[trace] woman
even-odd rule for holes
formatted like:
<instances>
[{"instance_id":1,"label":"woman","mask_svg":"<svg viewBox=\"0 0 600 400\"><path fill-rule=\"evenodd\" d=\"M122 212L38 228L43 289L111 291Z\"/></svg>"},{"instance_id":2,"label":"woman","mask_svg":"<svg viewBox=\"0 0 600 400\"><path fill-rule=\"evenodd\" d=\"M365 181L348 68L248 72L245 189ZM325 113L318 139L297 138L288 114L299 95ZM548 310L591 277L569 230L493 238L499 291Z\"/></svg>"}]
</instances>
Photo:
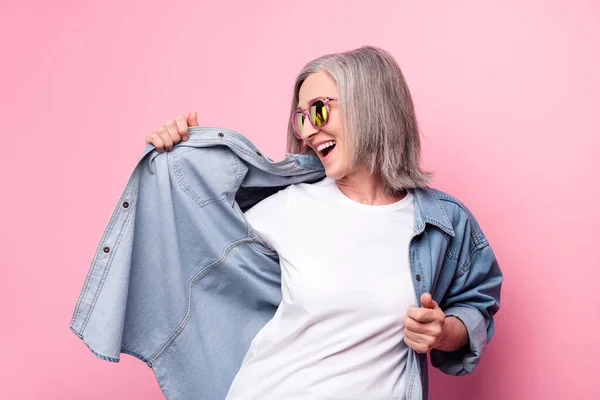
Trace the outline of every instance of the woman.
<instances>
[{"instance_id":1,"label":"woman","mask_svg":"<svg viewBox=\"0 0 600 400\"><path fill-rule=\"evenodd\" d=\"M336 399L410 399L413 378L406 364L417 353L424 398L427 392L426 353L431 352L433 365L456 375L472 372L493 332L493 316L498 310L502 276L489 245L468 210L452 197L427 188L430 176L419 167L420 140L410 92L398 65L388 53L375 47L363 47L352 51L324 56L309 62L296 79L288 135L288 152L316 154L325 167L326 178L316 183L291 185L245 212L246 219L269 245L279 254L282 278L282 301L273 319L255 336L228 393L228 399L289 399L293 398ZM188 140L188 126L198 126L196 112L169 121L146 139L160 152L171 150L178 142ZM434 195L441 221L431 217L421 198ZM429 246L430 260L416 257L416 246Z\"/></svg>"}]
</instances>

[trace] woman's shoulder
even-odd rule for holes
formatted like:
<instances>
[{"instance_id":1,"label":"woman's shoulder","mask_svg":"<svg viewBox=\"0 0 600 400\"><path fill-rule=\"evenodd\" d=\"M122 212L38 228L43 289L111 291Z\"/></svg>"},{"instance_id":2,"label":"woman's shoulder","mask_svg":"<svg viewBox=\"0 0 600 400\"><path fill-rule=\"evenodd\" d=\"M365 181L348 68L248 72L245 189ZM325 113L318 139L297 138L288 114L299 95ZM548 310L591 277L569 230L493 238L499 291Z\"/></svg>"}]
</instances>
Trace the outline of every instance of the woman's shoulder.
<instances>
[{"instance_id":1,"label":"woman's shoulder","mask_svg":"<svg viewBox=\"0 0 600 400\"><path fill-rule=\"evenodd\" d=\"M414 194L421 207L430 210L434 210L441 209L442 215L446 216L454 229L460 229L468 226L472 234L479 236L483 236L481 229L474 215L464 202L460 200L455 196L441 190L430 187L419 188L414 190Z\"/></svg>"},{"instance_id":2,"label":"woman's shoulder","mask_svg":"<svg viewBox=\"0 0 600 400\"><path fill-rule=\"evenodd\" d=\"M419 188L414 191L419 197L425 201L429 201L433 200L440 203L444 205L445 208L455 208L464 211L468 211L468 209L463 202L453 195L435 188L429 187Z\"/></svg>"}]
</instances>

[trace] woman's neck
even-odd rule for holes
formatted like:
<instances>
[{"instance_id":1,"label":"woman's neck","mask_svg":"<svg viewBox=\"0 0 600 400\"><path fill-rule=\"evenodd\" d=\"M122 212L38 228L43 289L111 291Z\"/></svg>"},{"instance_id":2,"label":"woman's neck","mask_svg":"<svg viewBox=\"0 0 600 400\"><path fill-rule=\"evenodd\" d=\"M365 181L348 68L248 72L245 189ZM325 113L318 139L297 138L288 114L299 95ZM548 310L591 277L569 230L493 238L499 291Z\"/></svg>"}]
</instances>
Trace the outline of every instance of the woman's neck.
<instances>
[{"instance_id":1,"label":"woman's neck","mask_svg":"<svg viewBox=\"0 0 600 400\"><path fill-rule=\"evenodd\" d=\"M353 172L342 178L336 180L336 184L342 193L351 199L358 202L369 205L385 205L394 203L403 199L406 195L406 190L398 195L393 195L388 192L385 187L383 181L380 176L370 174L366 167L357 167Z\"/></svg>"}]
</instances>

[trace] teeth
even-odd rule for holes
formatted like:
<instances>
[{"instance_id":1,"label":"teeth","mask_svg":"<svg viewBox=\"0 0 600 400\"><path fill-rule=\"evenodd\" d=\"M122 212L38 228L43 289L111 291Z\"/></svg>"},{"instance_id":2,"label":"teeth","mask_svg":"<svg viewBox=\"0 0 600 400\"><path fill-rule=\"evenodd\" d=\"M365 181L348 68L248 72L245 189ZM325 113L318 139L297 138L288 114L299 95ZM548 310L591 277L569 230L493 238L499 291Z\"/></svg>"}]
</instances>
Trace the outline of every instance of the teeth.
<instances>
[{"instance_id":1,"label":"teeth","mask_svg":"<svg viewBox=\"0 0 600 400\"><path fill-rule=\"evenodd\" d=\"M319 152L325 149L326 148L333 146L336 142L334 141L330 141L320 144L317 148L317 149Z\"/></svg>"}]
</instances>

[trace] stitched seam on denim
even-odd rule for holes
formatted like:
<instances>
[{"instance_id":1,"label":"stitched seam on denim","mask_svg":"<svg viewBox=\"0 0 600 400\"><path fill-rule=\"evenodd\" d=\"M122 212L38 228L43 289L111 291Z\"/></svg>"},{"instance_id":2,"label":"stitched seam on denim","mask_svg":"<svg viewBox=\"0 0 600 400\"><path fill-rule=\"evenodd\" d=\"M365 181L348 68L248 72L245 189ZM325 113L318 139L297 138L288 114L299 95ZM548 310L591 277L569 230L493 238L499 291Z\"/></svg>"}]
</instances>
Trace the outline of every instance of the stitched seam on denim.
<instances>
[{"instance_id":1,"label":"stitched seam on denim","mask_svg":"<svg viewBox=\"0 0 600 400\"><path fill-rule=\"evenodd\" d=\"M444 200L453 203L459 207L465 214L469 222L470 228L470 236L474 239L477 248L482 248L487 246L488 244L487 240L481 231L475 228L479 226L474 217L462 203L457 199L442 192L439 192L439 196L440 200Z\"/></svg>"},{"instance_id":2,"label":"stitched seam on denim","mask_svg":"<svg viewBox=\"0 0 600 400\"><path fill-rule=\"evenodd\" d=\"M221 144L226 143L237 149L241 152L257 160L262 164L268 167L274 166L278 167L284 164L291 163L287 157L280 161L271 162L265 159L264 156L257 156L256 151L260 151L249 139L237 132L225 128L209 127L199 127L201 128L191 130L194 131L207 133L222 132L227 135L231 135L243 142L250 147L253 151L248 151L241 147L236 143L225 138L199 138L194 140L194 142L199 142ZM298 164L295 159L291 164L292 169L294 168L294 164ZM262 150L260 154L263 154Z\"/></svg>"},{"instance_id":3,"label":"stitched seam on denim","mask_svg":"<svg viewBox=\"0 0 600 400\"><path fill-rule=\"evenodd\" d=\"M121 243L124 234L133 214L132 209L134 207L129 207L129 211L118 235L116 241L113 245L107 264L101 278L98 289L93 299L92 303L90 307L90 311L86 317L84 323L82 330L86 327L88 322L91 315L92 310L94 309L108 274L112 265L112 262ZM136 190L137 188L137 184L140 180L136 180Z\"/></svg>"},{"instance_id":4,"label":"stitched seam on denim","mask_svg":"<svg viewBox=\"0 0 600 400\"><path fill-rule=\"evenodd\" d=\"M435 196L432 197L436 198L436 202L441 210L442 214L446 217L446 220L450 223L450 227L448 227L444 224L439 221L435 221L437 222L441 225L449 229L449 234L453 229L452 224L450 221L450 219L445 210L445 209L441 203L439 197Z\"/></svg>"},{"instance_id":5,"label":"stitched seam on denim","mask_svg":"<svg viewBox=\"0 0 600 400\"><path fill-rule=\"evenodd\" d=\"M83 335L78 331L76 331L74 327L72 321L69 327L71 331L75 334L81 339L83 339Z\"/></svg>"},{"instance_id":6,"label":"stitched seam on denim","mask_svg":"<svg viewBox=\"0 0 600 400\"><path fill-rule=\"evenodd\" d=\"M420 289L420 293L416 293L418 303L421 307L420 300L420 294L424 293L427 286L425 284L425 277L423 272L423 268L419 258L418 251L415 250L415 257L418 267L418 273L421 277L421 281L417 281ZM412 279L416 279L413 276Z\"/></svg>"},{"instance_id":7,"label":"stitched seam on denim","mask_svg":"<svg viewBox=\"0 0 600 400\"><path fill-rule=\"evenodd\" d=\"M411 373L409 384L409 389L408 398L411 399L414 386L415 379L417 375L418 374L414 371L418 368L419 368L418 363L418 359L415 351L414 357L416 362L415 363L415 367ZM410 350L414 352L414 350L410 349Z\"/></svg>"},{"instance_id":8,"label":"stitched seam on denim","mask_svg":"<svg viewBox=\"0 0 600 400\"><path fill-rule=\"evenodd\" d=\"M178 164L178 160L180 156L195 149L184 149L177 154L171 155L172 162L171 164L173 168L175 177L177 182L180 189L185 193L195 202L201 207L205 206L212 203L221 201L226 200L226 195L219 198L203 198L197 193L190 188L189 184L186 183L182 170Z\"/></svg>"},{"instance_id":9,"label":"stitched seam on denim","mask_svg":"<svg viewBox=\"0 0 600 400\"><path fill-rule=\"evenodd\" d=\"M91 278L94 274L95 270L97 266L97 261L104 245L105 241L107 237L118 216L119 207L121 203L122 198L126 188L121 194L119 200L114 207L110 218L104 230L100 240L99 244L96 249L94 256L91 263L91 267L87 275L81 292L77 302L74 315L72 319L73 321L78 318L81 313L81 302L87 293L90 284ZM80 330L83 332L83 329Z\"/></svg>"},{"instance_id":10,"label":"stitched seam on denim","mask_svg":"<svg viewBox=\"0 0 600 400\"><path fill-rule=\"evenodd\" d=\"M418 212L419 218L423 223L423 231L425 228L425 224L429 223L435 226L441 230L445 233L451 236L452 234L453 228L447 226L443 223L432 217L428 215L424 215L423 219L423 209L419 203L418 196L414 196L415 202L414 200L415 210L414 210L416 216ZM430 188L425 188L436 200L440 208L442 213L448 218L443 207L439 202L435 196L434 191ZM416 233L421 235L422 230Z\"/></svg>"},{"instance_id":11,"label":"stitched seam on denim","mask_svg":"<svg viewBox=\"0 0 600 400\"><path fill-rule=\"evenodd\" d=\"M471 263L470 262L470 258L466 258L468 259L465 261L460 261L459 263L458 270L456 276L458 278L462 277L470 268Z\"/></svg>"},{"instance_id":12,"label":"stitched seam on denim","mask_svg":"<svg viewBox=\"0 0 600 400\"><path fill-rule=\"evenodd\" d=\"M145 357L140 354L133 351L122 348L120 349L121 353L123 353L131 355L137 358L146 363L148 363L148 361Z\"/></svg>"},{"instance_id":13,"label":"stitched seam on denim","mask_svg":"<svg viewBox=\"0 0 600 400\"><path fill-rule=\"evenodd\" d=\"M423 214L422 208L416 196L413 198L415 199L414 204L414 234L415 236L419 236L425 229L426 222L422 219L422 212Z\"/></svg>"},{"instance_id":14,"label":"stitched seam on denim","mask_svg":"<svg viewBox=\"0 0 600 400\"><path fill-rule=\"evenodd\" d=\"M299 165L304 168L310 169L316 171L323 171L324 173L324 168L321 164L321 166L317 165L312 165L311 163L305 162L304 162L302 158L293 158L294 161Z\"/></svg>"},{"instance_id":15,"label":"stitched seam on denim","mask_svg":"<svg viewBox=\"0 0 600 400\"><path fill-rule=\"evenodd\" d=\"M427 220L430 222L433 222L442 229L444 233L450 234L450 228L443 223L443 222L429 216L427 216Z\"/></svg>"},{"instance_id":16,"label":"stitched seam on denim","mask_svg":"<svg viewBox=\"0 0 600 400\"><path fill-rule=\"evenodd\" d=\"M447 257L454 260L458 260L459 258L459 254L452 251L453 250L448 250L447 255Z\"/></svg>"},{"instance_id":17,"label":"stitched seam on denim","mask_svg":"<svg viewBox=\"0 0 600 400\"><path fill-rule=\"evenodd\" d=\"M280 161L274 162L268 162L264 157L259 157L254 153L243 148L233 141L222 138L217 139L205 138L193 140L190 144L198 143L202 144L225 145L235 149L253 159L263 166L267 168L267 170L271 172L275 170L283 170L283 172L293 172L291 171L307 172L305 171L300 171L296 168L299 166L298 162L293 158L291 162L287 157ZM251 148L258 150L252 144ZM301 167L313 170L310 168L301 166Z\"/></svg>"},{"instance_id":18,"label":"stitched seam on denim","mask_svg":"<svg viewBox=\"0 0 600 400\"><path fill-rule=\"evenodd\" d=\"M209 264L195 275L190 282L188 286L188 308L183 320L171 335L167 341L160 346L148 359L149 362L153 363L176 339L185 328L191 316L192 306L193 298L192 300L193 287L195 283L214 269L223 262L234 248L244 243L248 243L251 239L245 238L232 243L225 248L219 259Z\"/></svg>"},{"instance_id":19,"label":"stitched seam on denim","mask_svg":"<svg viewBox=\"0 0 600 400\"><path fill-rule=\"evenodd\" d=\"M172 163L171 162L176 180L180 189L185 193L195 202L201 207L203 207L216 199L211 198L205 199L201 198L197 193L189 188L189 185L186 186L184 179L183 173L180 168L178 162L179 157L194 150L194 149L187 148L181 150L176 154L171 154Z\"/></svg>"},{"instance_id":20,"label":"stitched seam on denim","mask_svg":"<svg viewBox=\"0 0 600 400\"><path fill-rule=\"evenodd\" d=\"M482 241L479 242L474 245L472 245L470 244L469 248L469 252L471 256L480 251L490 246L489 242L486 240Z\"/></svg>"},{"instance_id":21,"label":"stitched seam on denim","mask_svg":"<svg viewBox=\"0 0 600 400\"><path fill-rule=\"evenodd\" d=\"M466 272L471 269L470 268L472 263L471 262L471 258L477 254L478 252L482 251L486 248L489 247L489 243L484 246L480 247L472 247L473 250L469 252L469 256L465 262L460 263L459 269L459 273L456 277L461 277Z\"/></svg>"},{"instance_id":22,"label":"stitched seam on denim","mask_svg":"<svg viewBox=\"0 0 600 400\"><path fill-rule=\"evenodd\" d=\"M260 163L267 167L279 167L279 164L286 164L290 162L285 159L280 161L271 163L251 152L240 146L236 143L230 140L221 138L219 139L197 139L195 142L210 144L222 145L226 145L230 147L234 148L240 152L256 160ZM293 168L294 166L293 164L289 167Z\"/></svg>"},{"instance_id":23,"label":"stitched seam on denim","mask_svg":"<svg viewBox=\"0 0 600 400\"><path fill-rule=\"evenodd\" d=\"M467 214L469 219L470 225L470 235L473 240L475 244L477 249L485 248L488 244L479 227L478 224L473 217L469 214Z\"/></svg>"},{"instance_id":24,"label":"stitched seam on denim","mask_svg":"<svg viewBox=\"0 0 600 400\"><path fill-rule=\"evenodd\" d=\"M250 152L231 141L223 140L223 142L228 143L232 147L236 148L239 151L258 161L262 165L269 168L269 169L273 169L277 168L282 169L287 172L295 169L297 165L296 161L288 166L284 165L289 163L289 159L285 159L278 162L271 163L261 157L257 157L255 153Z\"/></svg>"},{"instance_id":25,"label":"stitched seam on denim","mask_svg":"<svg viewBox=\"0 0 600 400\"><path fill-rule=\"evenodd\" d=\"M128 213L118 236L103 272L95 294L89 306L80 329L81 334L85 330L105 281L107 275L110 269L111 264L121 239L133 213L135 206L133 199L133 194L137 193L139 182L139 165L132 172L128 181L120 196L118 201L113 210L113 213L104 231L93 259L91 268L87 276L79 298L76 305L76 309L73 321L80 318L81 311L81 302L90 288L91 281L91 277L95 275L98 267L98 261L103 252L103 248L106 247L106 241L121 213ZM121 206L124 200L130 196L130 207L124 210ZM134 186L128 190L129 186Z\"/></svg>"},{"instance_id":26,"label":"stitched seam on denim","mask_svg":"<svg viewBox=\"0 0 600 400\"><path fill-rule=\"evenodd\" d=\"M416 255L417 251L415 246L412 242L416 239L414 236L409 242L409 266L411 278L411 282L413 283L413 288L415 291L415 295L417 298L417 302L419 302L418 296L419 286L418 288L419 282L415 282L414 274L419 273L419 271L414 270L415 266L414 260L418 257Z\"/></svg>"},{"instance_id":27,"label":"stitched seam on denim","mask_svg":"<svg viewBox=\"0 0 600 400\"><path fill-rule=\"evenodd\" d=\"M410 399L412 397L412 393L414 382L414 372L411 372L410 378L409 381L409 387L408 398Z\"/></svg>"},{"instance_id":28,"label":"stitched seam on denim","mask_svg":"<svg viewBox=\"0 0 600 400\"><path fill-rule=\"evenodd\" d=\"M415 280L414 276L415 272L419 272L413 270L414 265L414 261L417 257L417 264L418 262L417 251L416 246L414 243L416 237L416 233L409 241L409 268L411 271L411 281L413 285L417 299L417 303L420 304L420 301L418 293L418 281L415 285ZM408 399L411 399L413 390L416 373L415 372L415 368L412 369L408 380L409 384ZM412 351L414 356L415 360L417 359L416 352L409 348L409 351ZM417 201L415 206L420 207ZM417 364L415 367L418 368Z\"/></svg>"},{"instance_id":29,"label":"stitched seam on denim","mask_svg":"<svg viewBox=\"0 0 600 400\"><path fill-rule=\"evenodd\" d=\"M236 206L236 211L240 214L243 221L245 222L247 230L246 234L248 238L252 240L250 244L253 248L263 254L270 256L279 254L273 249L253 230L238 206Z\"/></svg>"},{"instance_id":30,"label":"stitched seam on denim","mask_svg":"<svg viewBox=\"0 0 600 400\"><path fill-rule=\"evenodd\" d=\"M233 160L234 168L236 175L237 179L235 188L239 188L240 187L244 176L243 175L241 166L241 162L238 156L234 154L233 156ZM233 198L235 198L235 193L233 193Z\"/></svg>"},{"instance_id":31,"label":"stitched seam on denim","mask_svg":"<svg viewBox=\"0 0 600 400\"><path fill-rule=\"evenodd\" d=\"M118 358L116 358L105 356L96 352L90 348L90 351L97 357L103 360L112 362L117 363L120 361Z\"/></svg>"},{"instance_id":32,"label":"stitched seam on denim","mask_svg":"<svg viewBox=\"0 0 600 400\"><path fill-rule=\"evenodd\" d=\"M249 243L253 248L263 254L270 256L278 255L278 253L267 244L267 246L263 245L261 239L256 237L257 236L250 236L248 237L253 240Z\"/></svg>"},{"instance_id":33,"label":"stitched seam on denim","mask_svg":"<svg viewBox=\"0 0 600 400\"><path fill-rule=\"evenodd\" d=\"M271 163L262 158L258 158L253 154L230 140L222 139L195 139L190 145L195 143L202 144L218 145L227 147L227 145L238 150L240 152L255 160L257 160L266 171L281 176L296 172L293 176L299 175L307 173L306 168L298 164L296 160L292 162L286 159L276 162ZM310 169L312 172L319 171L319 170ZM197 147L192 147L189 149L197 149Z\"/></svg>"},{"instance_id":34,"label":"stitched seam on denim","mask_svg":"<svg viewBox=\"0 0 600 400\"><path fill-rule=\"evenodd\" d=\"M222 132L233 135L235 137L244 142L255 150L259 150L250 140L243 135L237 132L233 131L229 129L216 127L199 127L191 131L198 131L207 133ZM211 140L221 140L223 139L218 139L208 139Z\"/></svg>"},{"instance_id":35,"label":"stitched seam on denim","mask_svg":"<svg viewBox=\"0 0 600 400\"><path fill-rule=\"evenodd\" d=\"M239 189L241 185L243 178L241 163L238 156L236 154L232 154L232 158L233 158L232 162L234 171L234 174L236 178L235 188ZM225 197L227 200L227 204L232 204L235 200L236 195L236 191L232 191L228 196L226 193Z\"/></svg>"}]
</instances>

